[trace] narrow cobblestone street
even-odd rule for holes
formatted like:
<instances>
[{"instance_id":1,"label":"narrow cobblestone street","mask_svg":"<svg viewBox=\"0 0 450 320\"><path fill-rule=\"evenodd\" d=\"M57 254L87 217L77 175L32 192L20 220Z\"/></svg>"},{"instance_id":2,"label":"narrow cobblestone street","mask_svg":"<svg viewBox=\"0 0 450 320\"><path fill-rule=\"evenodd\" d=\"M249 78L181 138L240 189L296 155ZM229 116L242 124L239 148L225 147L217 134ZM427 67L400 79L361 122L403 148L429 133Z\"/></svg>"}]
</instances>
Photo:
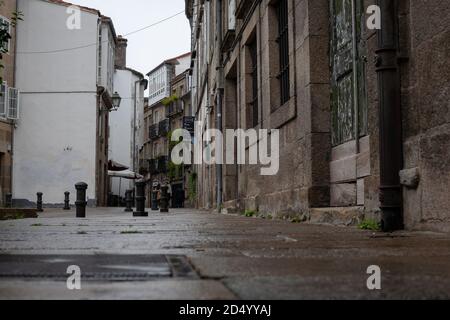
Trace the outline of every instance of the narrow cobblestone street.
<instances>
[{"instance_id":1,"label":"narrow cobblestone street","mask_svg":"<svg viewBox=\"0 0 450 320\"><path fill-rule=\"evenodd\" d=\"M351 228L311 225L230 215L223 215L188 209L173 210L168 214L150 213L150 217L137 219L119 209L88 209L88 219L74 219L75 212L48 210L37 219L0 221L0 299L246 299L325 299L342 298L346 299L425 298L450 298L450 238L447 234L398 232L390 235ZM26 263L31 268L46 268L53 263L64 265L79 265L82 271L92 269L94 275L104 256L113 261L115 255L128 255L128 263L153 274L147 279L82 279L82 290L68 291L65 279L53 279L48 276L31 277L32 270L23 270ZM380 266L382 274L382 290L367 290L367 269L371 264ZM116 269L130 268L117 261ZM14 276L14 268L22 269ZM23 265L16 261L19 254Z\"/></svg>"}]
</instances>

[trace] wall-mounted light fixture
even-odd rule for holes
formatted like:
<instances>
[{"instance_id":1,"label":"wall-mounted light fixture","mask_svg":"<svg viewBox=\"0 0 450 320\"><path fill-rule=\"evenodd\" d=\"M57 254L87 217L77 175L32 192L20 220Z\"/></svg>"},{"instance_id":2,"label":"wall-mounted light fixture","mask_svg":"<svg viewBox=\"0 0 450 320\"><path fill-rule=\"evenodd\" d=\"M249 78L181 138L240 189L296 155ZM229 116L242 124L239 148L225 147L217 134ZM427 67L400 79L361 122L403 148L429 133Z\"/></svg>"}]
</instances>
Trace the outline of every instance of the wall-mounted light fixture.
<instances>
[{"instance_id":1,"label":"wall-mounted light fixture","mask_svg":"<svg viewBox=\"0 0 450 320\"><path fill-rule=\"evenodd\" d=\"M112 103L113 107L112 107L111 111L117 111L119 109L121 102L122 98L120 96L117 92L115 92L112 97Z\"/></svg>"}]
</instances>

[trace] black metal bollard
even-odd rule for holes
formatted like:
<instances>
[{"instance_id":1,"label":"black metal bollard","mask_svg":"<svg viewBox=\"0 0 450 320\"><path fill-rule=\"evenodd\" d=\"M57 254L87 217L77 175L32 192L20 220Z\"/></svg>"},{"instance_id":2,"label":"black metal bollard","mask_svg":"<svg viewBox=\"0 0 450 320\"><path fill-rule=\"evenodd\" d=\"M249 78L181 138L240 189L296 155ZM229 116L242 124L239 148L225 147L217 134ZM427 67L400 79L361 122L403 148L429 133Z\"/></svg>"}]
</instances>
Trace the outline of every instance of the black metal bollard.
<instances>
[{"instance_id":1,"label":"black metal bollard","mask_svg":"<svg viewBox=\"0 0 450 320\"><path fill-rule=\"evenodd\" d=\"M169 203L168 190L168 186L162 186L161 189L161 195L160 208L160 212L163 213L168 213L169 211Z\"/></svg>"},{"instance_id":2,"label":"black metal bollard","mask_svg":"<svg viewBox=\"0 0 450 320\"><path fill-rule=\"evenodd\" d=\"M133 214L134 217L148 217L148 212L145 212L145 199L146 201L145 192L145 188L146 182L144 181L139 181L135 183L136 189L135 199L136 205L136 210Z\"/></svg>"},{"instance_id":3,"label":"black metal bollard","mask_svg":"<svg viewBox=\"0 0 450 320\"><path fill-rule=\"evenodd\" d=\"M125 194L126 200L125 198L126 204L126 209L123 211L128 212L133 212L132 205L133 207L133 200L132 196L133 190L127 190Z\"/></svg>"},{"instance_id":4,"label":"black metal bollard","mask_svg":"<svg viewBox=\"0 0 450 320\"><path fill-rule=\"evenodd\" d=\"M5 207L8 208L12 208L12 195L11 193L7 193L5 196Z\"/></svg>"},{"instance_id":5,"label":"black metal bollard","mask_svg":"<svg viewBox=\"0 0 450 320\"><path fill-rule=\"evenodd\" d=\"M72 209L70 207L70 192L65 192L64 195L65 195L64 206L64 210L68 210Z\"/></svg>"},{"instance_id":6,"label":"black metal bollard","mask_svg":"<svg viewBox=\"0 0 450 320\"><path fill-rule=\"evenodd\" d=\"M86 216L86 208L87 204L86 197L86 191L88 187L87 183L82 182L75 184L75 187L77 191L77 199L75 203L76 207L76 217L79 218L85 218Z\"/></svg>"},{"instance_id":7,"label":"black metal bollard","mask_svg":"<svg viewBox=\"0 0 450 320\"><path fill-rule=\"evenodd\" d=\"M157 198L158 192L157 190L153 190L151 194L152 199L151 204L152 205L151 207L152 211L158 211L159 209L158 204L158 200Z\"/></svg>"},{"instance_id":8,"label":"black metal bollard","mask_svg":"<svg viewBox=\"0 0 450 320\"><path fill-rule=\"evenodd\" d=\"M37 210L38 212L42 212L44 211L43 208L43 194L42 192L38 192L37 195Z\"/></svg>"}]
</instances>

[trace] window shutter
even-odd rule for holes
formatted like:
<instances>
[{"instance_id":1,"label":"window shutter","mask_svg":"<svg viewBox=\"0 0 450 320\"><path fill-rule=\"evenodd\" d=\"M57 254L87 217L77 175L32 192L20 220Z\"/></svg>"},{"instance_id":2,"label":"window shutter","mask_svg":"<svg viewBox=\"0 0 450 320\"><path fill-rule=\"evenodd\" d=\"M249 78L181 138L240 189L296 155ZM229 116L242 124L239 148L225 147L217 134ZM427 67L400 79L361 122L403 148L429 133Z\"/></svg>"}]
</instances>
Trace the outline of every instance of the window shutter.
<instances>
[{"instance_id":1,"label":"window shutter","mask_svg":"<svg viewBox=\"0 0 450 320\"><path fill-rule=\"evenodd\" d=\"M10 119L17 120L19 115L19 90L15 88L8 88L8 100L5 101L8 101L8 118Z\"/></svg>"}]
</instances>

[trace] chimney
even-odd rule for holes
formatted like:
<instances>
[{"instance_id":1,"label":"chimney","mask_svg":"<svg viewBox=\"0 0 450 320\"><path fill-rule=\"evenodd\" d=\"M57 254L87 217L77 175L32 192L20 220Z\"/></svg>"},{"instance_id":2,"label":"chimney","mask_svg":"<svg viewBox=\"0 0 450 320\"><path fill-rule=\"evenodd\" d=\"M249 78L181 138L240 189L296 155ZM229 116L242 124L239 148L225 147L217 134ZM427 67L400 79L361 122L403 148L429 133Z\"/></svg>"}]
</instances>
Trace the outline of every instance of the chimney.
<instances>
[{"instance_id":1,"label":"chimney","mask_svg":"<svg viewBox=\"0 0 450 320\"><path fill-rule=\"evenodd\" d=\"M128 40L119 35L117 41L117 43L115 55L115 64L116 68L125 68L126 66L126 58L127 42Z\"/></svg>"}]
</instances>

